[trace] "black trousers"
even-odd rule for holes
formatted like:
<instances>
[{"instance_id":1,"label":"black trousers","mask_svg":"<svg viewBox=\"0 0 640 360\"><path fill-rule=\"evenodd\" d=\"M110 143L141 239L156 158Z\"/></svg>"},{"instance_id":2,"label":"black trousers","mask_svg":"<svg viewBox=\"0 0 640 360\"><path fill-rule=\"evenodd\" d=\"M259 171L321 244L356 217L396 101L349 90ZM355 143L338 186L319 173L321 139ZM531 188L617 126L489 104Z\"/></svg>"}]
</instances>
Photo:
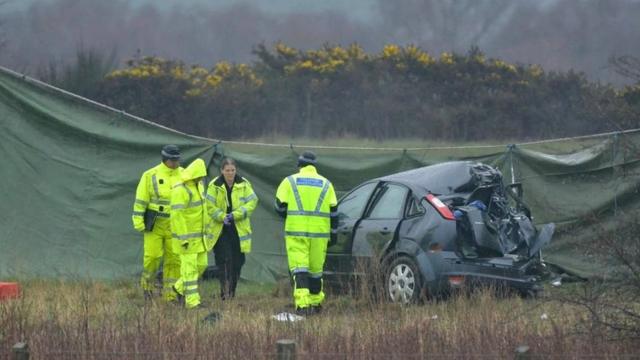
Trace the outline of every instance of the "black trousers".
<instances>
[{"instance_id":1,"label":"black trousers","mask_svg":"<svg viewBox=\"0 0 640 360\"><path fill-rule=\"evenodd\" d=\"M220 295L223 300L235 297L235 292L240 275L241 269L245 262L245 254L240 251L240 243L238 234L234 224L223 227L223 231L214 248L214 256L218 271L220 283Z\"/></svg>"}]
</instances>

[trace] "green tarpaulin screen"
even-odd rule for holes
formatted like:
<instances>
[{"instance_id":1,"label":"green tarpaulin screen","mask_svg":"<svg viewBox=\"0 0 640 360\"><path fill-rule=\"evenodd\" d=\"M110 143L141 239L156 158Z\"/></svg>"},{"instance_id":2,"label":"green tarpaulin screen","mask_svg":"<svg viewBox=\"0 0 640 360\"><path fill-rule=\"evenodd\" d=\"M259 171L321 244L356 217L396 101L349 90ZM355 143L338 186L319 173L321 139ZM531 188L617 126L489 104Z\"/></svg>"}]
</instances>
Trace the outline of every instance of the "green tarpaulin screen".
<instances>
[{"instance_id":1,"label":"green tarpaulin screen","mask_svg":"<svg viewBox=\"0 0 640 360\"><path fill-rule=\"evenodd\" d=\"M608 264L594 262L581 248L580 243L588 234L578 224L578 220L594 215L605 219L637 208L639 197L638 169L640 130L594 136L514 145L399 149L349 148L223 142L184 134L67 93L5 69L0 69L0 212L0 278L51 277L73 277L103 279L134 276L141 271L142 236L131 228L131 211L137 182L143 171L159 163L161 146L170 143L180 145L186 164L198 156L206 161L213 176L219 175L216 166L223 155L233 156L238 162L240 173L252 182L260 201L252 219L254 244L241 276L250 280L269 282L287 274L281 221L272 210L275 190L281 179L294 172L297 154L311 148L318 154L320 172L332 181L339 195L366 179L444 161L461 159L485 162L498 167L503 173L506 183L523 182L525 199L532 209L535 223L556 222L562 230L543 253L546 259L583 275L600 274Z\"/></svg>"}]
</instances>

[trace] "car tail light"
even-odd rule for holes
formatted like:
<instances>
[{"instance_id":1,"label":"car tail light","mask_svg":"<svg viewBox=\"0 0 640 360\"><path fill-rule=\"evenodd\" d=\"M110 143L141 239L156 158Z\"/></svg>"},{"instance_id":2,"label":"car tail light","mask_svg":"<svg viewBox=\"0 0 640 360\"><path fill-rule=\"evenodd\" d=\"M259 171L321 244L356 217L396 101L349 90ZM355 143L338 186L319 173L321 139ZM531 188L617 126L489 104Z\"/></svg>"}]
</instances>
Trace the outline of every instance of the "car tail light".
<instances>
[{"instance_id":1,"label":"car tail light","mask_svg":"<svg viewBox=\"0 0 640 360\"><path fill-rule=\"evenodd\" d=\"M429 202L438 212L442 217L448 220L455 220L454 214L451 211L444 203L435 196L432 194L428 194L427 193L426 198Z\"/></svg>"},{"instance_id":2,"label":"car tail light","mask_svg":"<svg viewBox=\"0 0 640 360\"><path fill-rule=\"evenodd\" d=\"M461 286L464 282L464 276L459 275L457 276L449 276L449 278L448 279L451 286Z\"/></svg>"}]
</instances>

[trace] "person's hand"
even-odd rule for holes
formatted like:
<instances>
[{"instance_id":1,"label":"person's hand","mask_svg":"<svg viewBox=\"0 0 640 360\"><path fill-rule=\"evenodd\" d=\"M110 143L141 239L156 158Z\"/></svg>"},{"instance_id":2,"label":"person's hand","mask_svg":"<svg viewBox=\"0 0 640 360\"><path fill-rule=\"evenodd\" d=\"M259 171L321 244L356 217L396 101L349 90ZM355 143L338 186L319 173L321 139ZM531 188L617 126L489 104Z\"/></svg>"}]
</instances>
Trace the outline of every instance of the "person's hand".
<instances>
[{"instance_id":1,"label":"person's hand","mask_svg":"<svg viewBox=\"0 0 640 360\"><path fill-rule=\"evenodd\" d=\"M231 224L233 221L233 215L231 214L227 214L223 220L224 225L227 226L231 225Z\"/></svg>"}]
</instances>

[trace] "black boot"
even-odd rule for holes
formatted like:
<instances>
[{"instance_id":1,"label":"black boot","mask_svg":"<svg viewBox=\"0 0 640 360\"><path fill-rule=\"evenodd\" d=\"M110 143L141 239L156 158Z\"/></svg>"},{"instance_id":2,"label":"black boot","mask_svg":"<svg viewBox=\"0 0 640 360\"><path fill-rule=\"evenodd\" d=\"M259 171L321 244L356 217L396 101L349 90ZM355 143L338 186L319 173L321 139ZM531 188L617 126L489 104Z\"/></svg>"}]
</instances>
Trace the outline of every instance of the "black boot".
<instances>
[{"instance_id":1,"label":"black boot","mask_svg":"<svg viewBox=\"0 0 640 360\"><path fill-rule=\"evenodd\" d=\"M310 315L310 308L308 307L303 307L305 308L299 307L297 307L295 313L296 315L305 317L309 315Z\"/></svg>"},{"instance_id":2,"label":"black boot","mask_svg":"<svg viewBox=\"0 0 640 360\"><path fill-rule=\"evenodd\" d=\"M152 301L153 297L153 292L150 290L144 290L143 292L144 300L147 301Z\"/></svg>"},{"instance_id":3,"label":"black boot","mask_svg":"<svg viewBox=\"0 0 640 360\"><path fill-rule=\"evenodd\" d=\"M322 313L322 306L320 305L314 305L309 308L309 315L318 315Z\"/></svg>"},{"instance_id":4,"label":"black boot","mask_svg":"<svg viewBox=\"0 0 640 360\"><path fill-rule=\"evenodd\" d=\"M184 295L180 294L175 287L176 286L172 286L172 289L175 294L176 294L176 298L173 302L178 305L184 307L185 303Z\"/></svg>"}]
</instances>

